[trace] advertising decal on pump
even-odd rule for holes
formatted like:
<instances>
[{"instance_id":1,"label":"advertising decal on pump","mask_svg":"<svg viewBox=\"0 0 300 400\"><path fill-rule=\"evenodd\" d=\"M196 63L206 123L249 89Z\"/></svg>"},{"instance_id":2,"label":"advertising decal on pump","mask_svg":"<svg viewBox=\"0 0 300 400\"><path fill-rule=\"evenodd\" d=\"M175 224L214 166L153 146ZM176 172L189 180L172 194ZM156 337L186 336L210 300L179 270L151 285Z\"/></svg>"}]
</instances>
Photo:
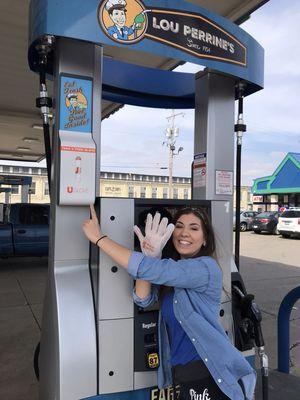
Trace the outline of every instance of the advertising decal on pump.
<instances>
[{"instance_id":1,"label":"advertising decal on pump","mask_svg":"<svg viewBox=\"0 0 300 400\"><path fill-rule=\"evenodd\" d=\"M63 205L80 205L89 204L94 201L95 191L95 183L93 178L95 171L96 146L92 138L92 79L74 76L60 75L60 114L59 123L60 129L59 133L60 141L60 190L59 203Z\"/></svg>"}]
</instances>

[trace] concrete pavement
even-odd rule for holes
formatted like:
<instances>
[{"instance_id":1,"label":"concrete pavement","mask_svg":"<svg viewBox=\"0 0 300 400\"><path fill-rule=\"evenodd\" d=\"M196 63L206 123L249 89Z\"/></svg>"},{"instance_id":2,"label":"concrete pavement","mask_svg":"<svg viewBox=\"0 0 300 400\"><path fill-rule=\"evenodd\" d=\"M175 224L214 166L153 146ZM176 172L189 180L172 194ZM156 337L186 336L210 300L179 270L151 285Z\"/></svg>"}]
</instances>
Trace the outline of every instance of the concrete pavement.
<instances>
[{"instance_id":1,"label":"concrete pavement","mask_svg":"<svg viewBox=\"0 0 300 400\"><path fill-rule=\"evenodd\" d=\"M43 299L47 270L47 258L16 258L0 260L0 399L11 400L38 400L38 384L33 373L33 355L35 347L39 340ZM263 329L271 368L277 368L277 314L280 303L285 295L292 289L300 284L300 240L283 238L269 235L256 235L251 232L241 233L241 270L248 292L254 294L263 314ZM291 335L291 372L299 377L278 374L275 370L270 375L270 395L269 400L278 400L284 398L291 400L300 400L300 359L299 355L300 341L300 305L298 301L293 311L290 325ZM258 384L256 400L261 400L261 392Z\"/></svg>"}]
</instances>

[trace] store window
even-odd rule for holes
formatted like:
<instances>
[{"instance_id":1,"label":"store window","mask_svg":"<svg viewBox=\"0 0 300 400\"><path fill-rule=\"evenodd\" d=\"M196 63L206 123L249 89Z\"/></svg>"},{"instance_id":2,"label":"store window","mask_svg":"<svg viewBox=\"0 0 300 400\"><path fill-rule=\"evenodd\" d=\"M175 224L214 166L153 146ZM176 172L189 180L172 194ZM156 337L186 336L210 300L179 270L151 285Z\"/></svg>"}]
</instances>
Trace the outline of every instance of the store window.
<instances>
[{"instance_id":1,"label":"store window","mask_svg":"<svg viewBox=\"0 0 300 400\"><path fill-rule=\"evenodd\" d=\"M173 199L178 199L178 188L174 188L173 191Z\"/></svg>"},{"instance_id":2,"label":"store window","mask_svg":"<svg viewBox=\"0 0 300 400\"><path fill-rule=\"evenodd\" d=\"M31 195L35 195L36 193L36 182L32 182L29 188L29 192Z\"/></svg>"},{"instance_id":3,"label":"store window","mask_svg":"<svg viewBox=\"0 0 300 400\"><path fill-rule=\"evenodd\" d=\"M186 187L184 190L184 199L188 199L189 197L189 191Z\"/></svg>"},{"instance_id":4,"label":"store window","mask_svg":"<svg viewBox=\"0 0 300 400\"><path fill-rule=\"evenodd\" d=\"M289 193L289 207L293 207L296 206L296 195L295 193L291 193L290 195Z\"/></svg>"},{"instance_id":5,"label":"store window","mask_svg":"<svg viewBox=\"0 0 300 400\"><path fill-rule=\"evenodd\" d=\"M48 182L45 182L44 185L44 195L49 195L49 186Z\"/></svg>"},{"instance_id":6,"label":"store window","mask_svg":"<svg viewBox=\"0 0 300 400\"><path fill-rule=\"evenodd\" d=\"M152 189L152 196L150 197L154 198L157 198L157 189L158 188L154 187Z\"/></svg>"},{"instance_id":7,"label":"store window","mask_svg":"<svg viewBox=\"0 0 300 400\"><path fill-rule=\"evenodd\" d=\"M34 206L35 205L28 207L28 205L27 205L25 206L21 206L20 211L20 223L26 225L47 225L48 223L49 213L49 209L48 207Z\"/></svg>"},{"instance_id":8,"label":"store window","mask_svg":"<svg viewBox=\"0 0 300 400\"><path fill-rule=\"evenodd\" d=\"M19 185L11 185L11 194L18 195L19 193Z\"/></svg>"},{"instance_id":9,"label":"store window","mask_svg":"<svg viewBox=\"0 0 300 400\"><path fill-rule=\"evenodd\" d=\"M129 186L128 191L128 196L129 198L133 198L134 196L134 187L133 186Z\"/></svg>"},{"instance_id":10,"label":"store window","mask_svg":"<svg viewBox=\"0 0 300 400\"><path fill-rule=\"evenodd\" d=\"M164 187L163 190L163 199L167 199L168 197L168 188Z\"/></svg>"},{"instance_id":11,"label":"store window","mask_svg":"<svg viewBox=\"0 0 300 400\"><path fill-rule=\"evenodd\" d=\"M141 187L140 192L140 196L141 198L145 198L146 196L146 187Z\"/></svg>"}]
</instances>

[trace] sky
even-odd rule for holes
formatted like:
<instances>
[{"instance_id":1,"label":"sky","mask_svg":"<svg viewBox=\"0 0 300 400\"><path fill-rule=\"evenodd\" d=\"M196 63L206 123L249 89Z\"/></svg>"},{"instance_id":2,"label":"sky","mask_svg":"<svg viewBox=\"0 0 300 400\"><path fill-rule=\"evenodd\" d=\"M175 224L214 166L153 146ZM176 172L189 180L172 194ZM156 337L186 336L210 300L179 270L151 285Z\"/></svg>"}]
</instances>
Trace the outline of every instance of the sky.
<instances>
[{"instance_id":1,"label":"sky","mask_svg":"<svg viewBox=\"0 0 300 400\"><path fill-rule=\"evenodd\" d=\"M300 0L271 0L262 7L253 13L250 19L240 26L257 40L265 50L265 85L264 89L246 98L244 106L244 121L248 127L243 139L242 158L242 184L251 186L255 178L272 174L284 157L289 152L300 152L300 111L299 107L300 79L300 48L299 44L300 32ZM163 144L168 123L167 118L172 114L172 110L141 108L126 106L103 122L101 135L102 139L101 148L101 170L162 175L167 175L168 157L168 148ZM174 176L190 176L191 163L193 159L193 144L194 110L175 110L176 113L185 113L175 119L175 126L179 128L179 135L176 146L181 146L185 149L174 158ZM197 72L202 67L187 63L176 70L183 72Z\"/></svg>"},{"instance_id":2,"label":"sky","mask_svg":"<svg viewBox=\"0 0 300 400\"><path fill-rule=\"evenodd\" d=\"M244 120L248 128L243 138L242 159L242 185L252 185L253 179L272 174L284 157L289 152L300 152L300 111L299 107L300 79L300 48L299 44L300 30L300 2L296 0L291 0L283 2L279 0L271 0L254 13L241 27L257 40L265 50L265 89L246 98L244 106ZM165 139L165 131L168 126L168 122L166 118L172 114L172 110L162 110L139 108L130 106L126 106L121 110L102 123L102 151L101 166L102 170L109 170L141 173L168 174L160 168L168 166L168 148L162 144ZM177 148L181 145L185 149L174 159L174 176L190 176L190 166L193 159L193 140L194 110L175 110L176 114L181 111L186 115L177 117L175 124L179 129L179 136L177 142ZM196 72L200 66L186 64L176 70L184 72Z\"/></svg>"}]
</instances>

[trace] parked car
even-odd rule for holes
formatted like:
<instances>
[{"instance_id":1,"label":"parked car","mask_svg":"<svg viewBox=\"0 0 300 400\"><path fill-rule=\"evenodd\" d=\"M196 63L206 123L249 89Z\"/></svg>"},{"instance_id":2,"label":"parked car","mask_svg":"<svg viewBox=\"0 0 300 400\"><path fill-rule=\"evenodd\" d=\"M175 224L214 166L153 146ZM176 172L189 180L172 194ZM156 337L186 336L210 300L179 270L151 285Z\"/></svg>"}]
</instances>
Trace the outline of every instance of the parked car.
<instances>
[{"instance_id":1,"label":"parked car","mask_svg":"<svg viewBox=\"0 0 300 400\"><path fill-rule=\"evenodd\" d=\"M252 228L253 219L258 213L259 212L251 211L242 211L240 215L240 231L244 232L244 231L253 229ZM234 213L233 218L233 228L235 231L236 223L236 216Z\"/></svg>"},{"instance_id":2,"label":"parked car","mask_svg":"<svg viewBox=\"0 0 300 400\"><path fill-rule=\"evenodd\" d=\"M273 234L279 234L277 230L278 219L280 214L276 211L268 211L259 214L255 216L253 220L252 227L254 232L258 234L262 232L262 231L266 231Z\"/></svg>"},{"instance_id":3,"label":"parked car","mask_svg":"<svg viewBox=\"0 0 300 400\"><path fill-rule=\"evenodd\" d=\"M279 233L284 237L288 238L292 235L300 235L300 208L294 207L292 207L284 212L280 215L279 220L277 227Z\"/></svg>"},{"instance_id":4,"label":"parked car","mask_svg":"<svg viewBox=\"0 0 300 400\"><path fill-rule=\"evenodd\" d=\"M0 214L0 257L15 256L25 256L27 255L34 256L48 255L49 229L49 210L50 208L48 204L27 204L19 203L15 204L3 205Z\"/></svg>"}]
</instances>

